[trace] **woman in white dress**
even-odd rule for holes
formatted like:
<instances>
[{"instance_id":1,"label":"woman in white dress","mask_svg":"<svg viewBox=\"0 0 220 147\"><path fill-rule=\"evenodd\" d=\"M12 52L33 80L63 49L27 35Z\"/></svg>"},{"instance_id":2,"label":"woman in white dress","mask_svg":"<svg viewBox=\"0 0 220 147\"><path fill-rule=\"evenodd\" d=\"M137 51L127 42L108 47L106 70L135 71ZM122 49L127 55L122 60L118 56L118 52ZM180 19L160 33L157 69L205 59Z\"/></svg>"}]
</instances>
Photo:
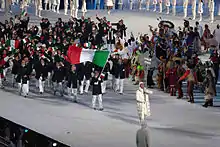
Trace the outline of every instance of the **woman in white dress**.
<instances>
[{"instance_id":1,"label":"woman in white dress","mask_svg":"<svg viewBox=\"0 0 220 147\"><path fill-rule=\"evenodd\" d=\"M144 83L142 82L139 83L139 88L136 92L136 94L137 108L138 114L140 121L141 124L144 123L144 122L146 118L147 117L151 115L150 110L149 94L152 94L153 92L149 90L144 87Z\"/></svg>"},{"instance_id":2,"label":"woman in white dress","mask_svg":"<svg viewBox=\"0 0 220 147\"><path fill-rule=\"evenodd\" d=\"M111 12L112 7L113 9L113 0L106 0L106 2L108 13L109 15Z\"/></svg>"},{"instance_id":3,"label":"woman in white dress","mask_svg":"<svg viewBox=\"0 0 220 147\"><path fill-rule=\"evenodd\" d=\"M203 18L202 14L203 16L203 0L200 0L198 6L198 12L200 16L200 20L198 21L202 21L202 16Z\"/></svg>"}]
</instances>

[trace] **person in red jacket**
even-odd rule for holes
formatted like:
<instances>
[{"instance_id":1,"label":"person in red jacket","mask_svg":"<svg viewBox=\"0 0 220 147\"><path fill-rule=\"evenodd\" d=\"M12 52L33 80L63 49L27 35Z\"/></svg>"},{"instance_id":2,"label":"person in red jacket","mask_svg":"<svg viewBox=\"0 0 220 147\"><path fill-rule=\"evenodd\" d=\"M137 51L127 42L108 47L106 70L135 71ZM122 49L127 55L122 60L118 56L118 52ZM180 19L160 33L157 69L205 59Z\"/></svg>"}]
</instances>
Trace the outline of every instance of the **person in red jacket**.
<instances>
[{"instance_id":1,"label":"person in red jacket","mask_svg":"<svg viewBox=\"0 0 220 147\"><path fill-rule=\"evenodd\" d=\"M194 72L192 68L188 68L183 76L182 75L178 81L179 82L183 81L183 80L187 79L187 91L189 98L188 102L194 103L194 98L193 94L194 84L195 84L197 83L197 79L196 72Z\"/></svg>"},{"instance_id":2,"label":"person in red jacket","mask_svg":"<svg viewBox=\"0 0 220 147\"><path fill-rule=\"evenodd\" d=\"M176 96L176 89L177 75L177 71L174 65L174 63L172 63L172 64L169 69L168 69L166 73L166 77L168 78L169 86L170 90L169 88L170 96Z\"/></svg>"}]
</instances>

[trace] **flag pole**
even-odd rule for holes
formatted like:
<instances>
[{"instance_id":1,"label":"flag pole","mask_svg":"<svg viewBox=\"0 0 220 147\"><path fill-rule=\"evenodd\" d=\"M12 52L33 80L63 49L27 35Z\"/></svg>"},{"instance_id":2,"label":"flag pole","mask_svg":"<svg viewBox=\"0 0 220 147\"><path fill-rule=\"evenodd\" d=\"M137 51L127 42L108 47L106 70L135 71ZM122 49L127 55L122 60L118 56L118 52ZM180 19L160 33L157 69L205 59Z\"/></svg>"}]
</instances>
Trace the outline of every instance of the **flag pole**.
<instances>
[{"instance_id":1,"label":"flag pole","mask_svg":"<svg viewBox=\"0 0 220 147\"><path fill-rule=\"evenodd\" d=\"M102 69L100 73L99 74L99 79L101 75L104 70L105 67L108 61L110 54L110 50L106 61L105 64Z\"/></svg>"}]
</instances>

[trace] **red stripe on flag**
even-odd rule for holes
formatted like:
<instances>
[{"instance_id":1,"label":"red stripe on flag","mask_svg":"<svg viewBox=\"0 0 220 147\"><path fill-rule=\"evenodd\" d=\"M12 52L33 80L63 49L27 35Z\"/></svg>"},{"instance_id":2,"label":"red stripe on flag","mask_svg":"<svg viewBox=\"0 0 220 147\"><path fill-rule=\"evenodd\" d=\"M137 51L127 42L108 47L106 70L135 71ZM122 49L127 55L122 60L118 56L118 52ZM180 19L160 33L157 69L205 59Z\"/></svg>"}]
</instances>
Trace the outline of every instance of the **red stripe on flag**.
<instances>
[{"instance_id":1,"label":"red stripe on flag","mask_svg":"<svg viewBox=\"0 0 220 147\"><path fill-rule=\"evenodd\" d=\"M71 45L73 46L69 46L68 50L67 55L71 64L79 64L80 62L80 58L82 50L82 48L75 46L77 45Z\"/></svg>"}]
</instances>

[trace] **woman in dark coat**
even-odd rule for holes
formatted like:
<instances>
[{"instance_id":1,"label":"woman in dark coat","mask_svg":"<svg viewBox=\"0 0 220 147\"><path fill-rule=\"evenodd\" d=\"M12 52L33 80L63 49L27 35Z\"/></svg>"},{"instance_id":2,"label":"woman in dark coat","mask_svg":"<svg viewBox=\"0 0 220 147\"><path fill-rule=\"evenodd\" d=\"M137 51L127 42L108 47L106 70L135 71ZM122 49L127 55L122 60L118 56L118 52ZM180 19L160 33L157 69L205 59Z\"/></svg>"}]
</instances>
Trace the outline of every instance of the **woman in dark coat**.
<instances>
[{"instance_id":1,"label":"woman in dark coat","mask_svg":"<svg viewBox=\"0 0 220 147\"><path fill-rule=\"evenodd\" d=\"M59 91L61 96L63 96L63 87L62 82L64 81L65 75L65 71L64 66L62 62L56 62L56 66L53 70L53 75L52 80L54 84L53 87L54 85L54 96L58 90Z\"/></svg>"}]
</instances>

